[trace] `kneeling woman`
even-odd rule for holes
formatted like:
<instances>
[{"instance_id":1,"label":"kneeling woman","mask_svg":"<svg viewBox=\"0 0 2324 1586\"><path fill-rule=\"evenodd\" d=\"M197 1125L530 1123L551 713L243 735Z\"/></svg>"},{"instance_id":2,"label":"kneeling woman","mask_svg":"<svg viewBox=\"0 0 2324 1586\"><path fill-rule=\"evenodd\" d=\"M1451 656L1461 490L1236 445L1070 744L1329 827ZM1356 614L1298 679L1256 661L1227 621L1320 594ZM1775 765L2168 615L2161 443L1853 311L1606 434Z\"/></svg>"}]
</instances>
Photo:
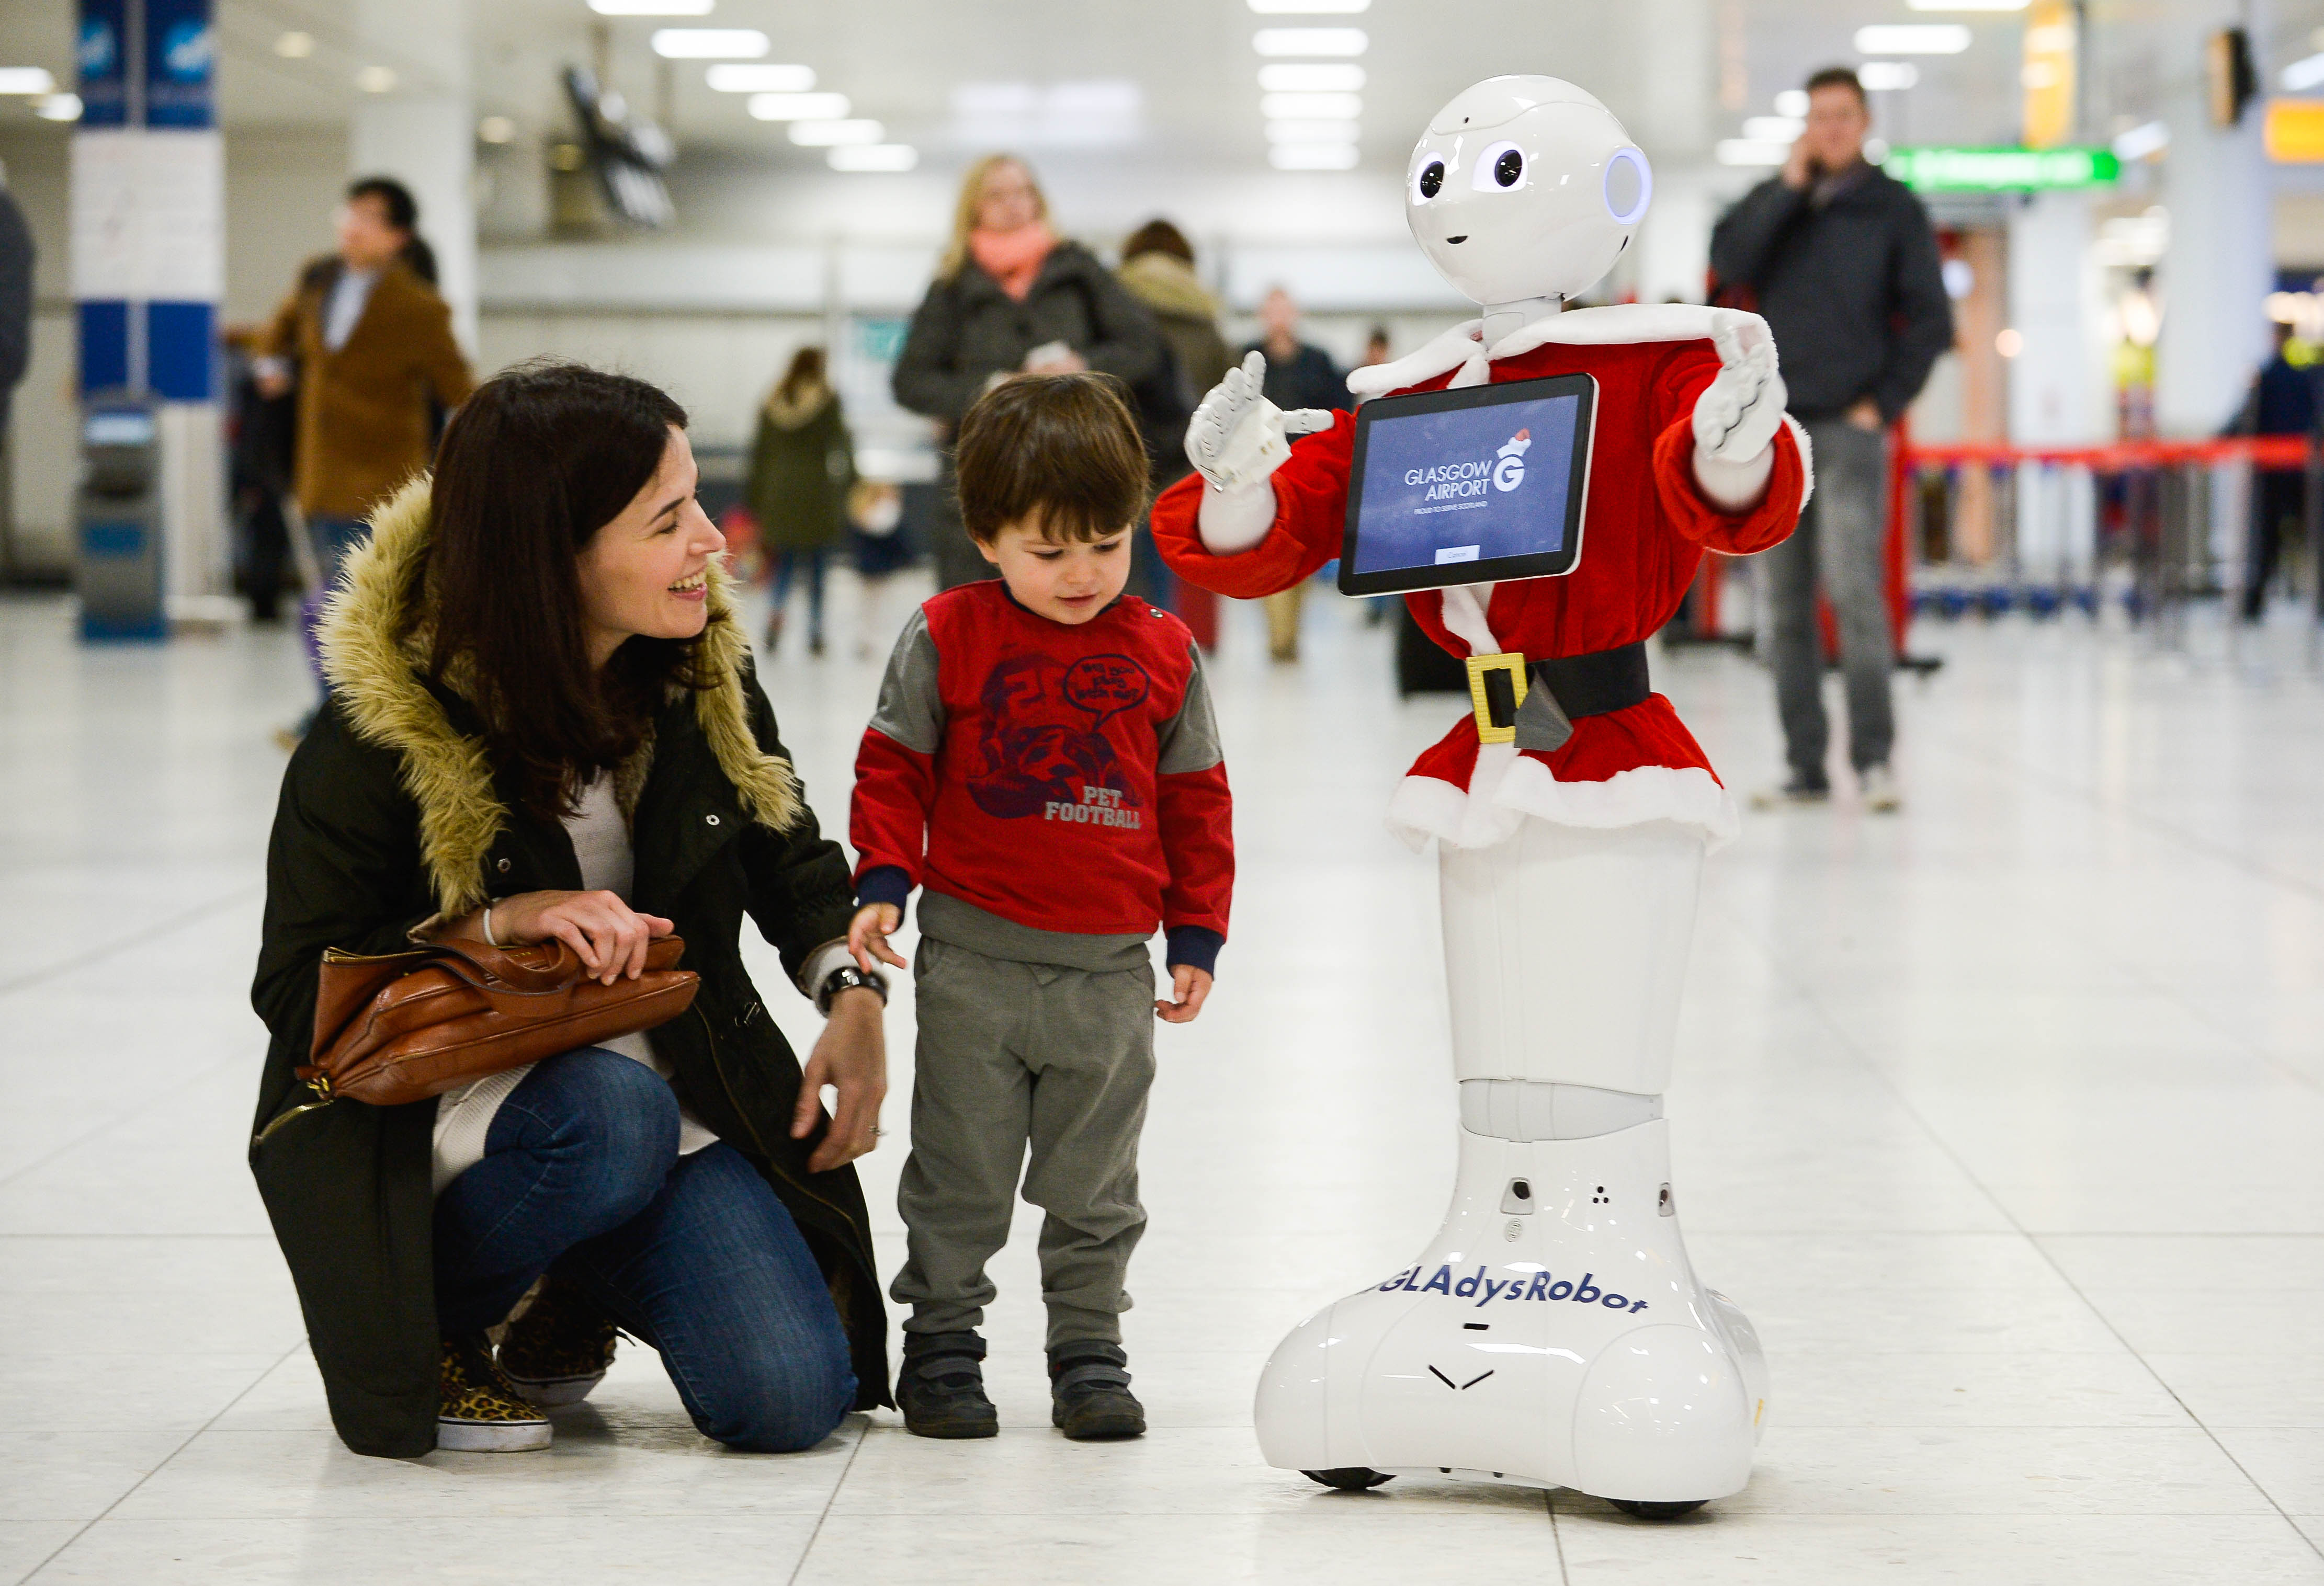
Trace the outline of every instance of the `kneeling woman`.
<instances>
[{"instance_id":1,"label":"kneeling woman","mask_svg":"<svg viewBox=\"0 0 2324 1586\"><path fill-rule=\"evenodd\" d=\"M885 1083L881 989L848 960L849 867L807 808L714 559L724 541L697 505L683 410L645 383L569 365L530 365L485 383L452 420L433 479L415 481L376 515L323 635L330 702L288 768L272 837L255 1005L272 1032L251 1162L298 1288L337 1430L360 1453L546 1447L549 1427L534 1405L579 1398L607 1369L617 1326L657 1349L697 1427L734 1448L784 1452L815 1445L853 1408L887 1402L884 1323L854 1157L872 1148ZM652 1032L569 1052L410 1107L318 1101L294 1077L310 1046L319 960L327 946L369 955L431 936L569 944L600 979L639 973L649 938L676 930L702 983L688 1012ZM746 909L828 1020L803 1074L743 969L737 936ZM493 1355L486 1333L545 1278Z\"/></svg>"}]
</instances>

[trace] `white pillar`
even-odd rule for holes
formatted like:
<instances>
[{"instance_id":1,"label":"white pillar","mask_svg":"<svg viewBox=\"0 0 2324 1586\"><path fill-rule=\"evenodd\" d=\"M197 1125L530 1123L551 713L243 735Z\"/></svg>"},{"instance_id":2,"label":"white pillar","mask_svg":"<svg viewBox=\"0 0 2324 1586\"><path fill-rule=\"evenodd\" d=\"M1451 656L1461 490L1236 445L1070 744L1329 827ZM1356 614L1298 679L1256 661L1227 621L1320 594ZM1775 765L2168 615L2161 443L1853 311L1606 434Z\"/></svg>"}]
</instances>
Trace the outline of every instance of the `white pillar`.
<instances>
[{"instance_id":1,"label":"white pillar","mask_svg":"<svg viewBox=\"0 0 2324 1586\"><path fill-rule=\"evenodd\" d=\"M2169 216L2169 245L2159 270L2164 312L2158 346L2155 402L2158 430L2168 437L2213 433L2233 415L2254 372L2267 355L2268 336L2262 306L2273 277L2272 205L2257 100L2235 128L2211 124L2203 71L2206 39L2214 29L2246 20L2241 6L2184 5L2172 47L2162 55L2177 75L2169 91L2167 118L2172 138L2165 160L2163 198ZM2254 19L2253 37L2267 37ZM2199 12L2200 21L2185 19L2185 11Z\"/></svg>"},{"instance_id":2,"label":"white pillar","mask_svg":"<svg viewBox=\"0 0 2324 1586\"><path fill-rule=\"evenodd\" d=\"M389 93L365 97L351 115L349 143L350 176L387 175L411 189L420 207L419 229L436 254L440 276L438 289L451 308L456 336L473 357L476 346L476 231L474 176L475 122L470 88L467 0L357 0L357 25L363 37L378 43L384 60L399 62L397 86Z\"/></svg>"}]
</instances>

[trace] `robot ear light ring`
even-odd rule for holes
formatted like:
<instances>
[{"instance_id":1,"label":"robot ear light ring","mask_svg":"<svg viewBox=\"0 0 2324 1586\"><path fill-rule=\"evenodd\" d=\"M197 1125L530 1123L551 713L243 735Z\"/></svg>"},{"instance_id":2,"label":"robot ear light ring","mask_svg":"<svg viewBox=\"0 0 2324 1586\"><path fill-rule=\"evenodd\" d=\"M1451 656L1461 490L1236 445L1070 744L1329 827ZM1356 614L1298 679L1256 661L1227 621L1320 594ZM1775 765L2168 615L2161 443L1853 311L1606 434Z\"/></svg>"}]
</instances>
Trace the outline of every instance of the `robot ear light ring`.
<instances>
[{"instance_id":1,"label":"robot ear light ring","mask_svg":"<svg viewBox=\"0 0 2324 1586\"><path fill-rule=\"evenodd\" d=\"M1457 1184L1443 1223L1410 1267L1310 1316L1281 1342L1260 1377L1254 1417L1266 1460L1340 1491L1365 1491L1402 1474L1580 1489L1645 1519L1672 1519L1744 1488L1766 1413L1768 1375L1756 1333L1739 1308L1697 1280L1679 1232L1663 1108L1706 839L1670 818L1611 828L1580 828L1526 816L1514 834L1482 849L1440 845L1448 987L1462 1120ZM1553 78L1499 78L1471 87L1434 116L1412 154L1406 207L1415 238L1445 278L1485 309L1485 343L1581 294L1623 253L1652 196L1651 170L1613 115L1585 91Z\"/></svg>"}]
</instances>

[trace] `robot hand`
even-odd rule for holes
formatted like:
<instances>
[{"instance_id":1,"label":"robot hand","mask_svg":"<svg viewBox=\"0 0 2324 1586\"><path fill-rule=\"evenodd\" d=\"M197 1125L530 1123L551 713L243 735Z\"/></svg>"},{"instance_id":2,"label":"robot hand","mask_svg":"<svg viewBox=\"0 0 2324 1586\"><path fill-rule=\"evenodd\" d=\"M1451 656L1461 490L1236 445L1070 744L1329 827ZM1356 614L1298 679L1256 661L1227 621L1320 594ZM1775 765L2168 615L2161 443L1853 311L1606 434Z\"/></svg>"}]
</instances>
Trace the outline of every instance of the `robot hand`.
<instances>
[{"instance_id":1,"label":"robot hand","mask_svg":"<svg viewBox=\"0 0 2324 1586\"><path fill-rule=\"evenodd\" d=\"M1694 405L1692 425L1699 455L1729 465L1753 461L1767 449L1783 420L1788 393L1777 368L1776 348L1764 323L1755 318L1724 327L1713 337L1723 367Z\"/></svg>"},{"instance_id":2,"label":"robot hand","mask_svg":"<svg viewBox=\"0 0 2324 1586\"><path fill-rule=\"evenodd\" d=\"M1189 420L1185 445L1189 460L1215 490L1233 490L1259 482L1273 473L1290 456L1287 437L1329 429L1333 418L1328 410L1305 409L1286 412L1275 407L1261 392L1267 365L1262 353L1254 349L1208 393Z\"/></svg>"}]
</instances>

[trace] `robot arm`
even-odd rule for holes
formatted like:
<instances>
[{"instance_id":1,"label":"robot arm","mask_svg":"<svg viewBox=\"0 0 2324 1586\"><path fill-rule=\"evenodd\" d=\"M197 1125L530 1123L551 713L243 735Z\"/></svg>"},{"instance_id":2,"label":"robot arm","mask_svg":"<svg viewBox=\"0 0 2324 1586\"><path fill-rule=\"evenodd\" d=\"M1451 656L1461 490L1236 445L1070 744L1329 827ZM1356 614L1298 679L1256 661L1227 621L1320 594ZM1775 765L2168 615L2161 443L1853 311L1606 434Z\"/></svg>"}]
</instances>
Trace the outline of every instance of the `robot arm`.
<instances>
[{"instance_id":1,"label":"robot arm","mask_svg":"<svg viewBox=\"0 0 2324 1586\"><path fill-rule=\"evenodd\" d=\"M1305 409L1284 412L1264 397L1265 355L1254 349L1208 393L1189 421L1185 440L1186 455L1206 484L1198 520L1202 542L1214 555L1232 555L1250 549L1266 537L1278 512L1270 475L1290 457L1289 438L1331 428L1333 416L1326 410Z\"/></svg>"},{"instance_id":2,"label":"robot arm","mask_svg":"<svg viewBox=\"0 0 2324 1586\"><path fill-rule=\"evenodd\" d=\"M1705 497L1730 513L1747 511L1761 500L1775 466L1775 437L1782 424L1788 393L1778 371L1775 346L1762 321L1752 319L1720 328L1713 338L1722 364L1719 373L1698 399L1692 413L1694 478Z\"/></svg>"}]
</instances>

